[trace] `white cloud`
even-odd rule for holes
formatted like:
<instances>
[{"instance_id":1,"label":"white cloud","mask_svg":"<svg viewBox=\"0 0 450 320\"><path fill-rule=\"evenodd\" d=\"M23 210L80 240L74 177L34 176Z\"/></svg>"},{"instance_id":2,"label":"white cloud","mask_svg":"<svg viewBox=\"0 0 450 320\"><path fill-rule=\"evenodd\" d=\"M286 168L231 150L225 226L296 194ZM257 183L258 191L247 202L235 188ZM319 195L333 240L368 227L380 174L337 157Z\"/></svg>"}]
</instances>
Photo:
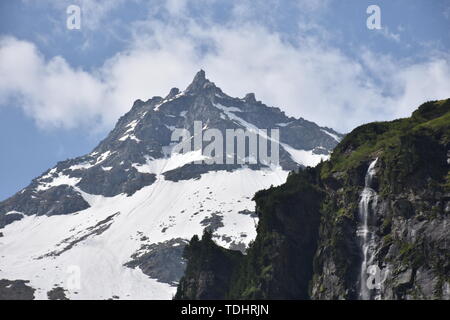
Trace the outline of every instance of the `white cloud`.
<instances>
[{"instance_id":1,"label":"white cloud","mask_svg":"<svg viewBox=\"0 0 450 320\"><path fill-rule=\"evenodd\" d=\"M444 98L450 98L450 64L448 60L441 59L437 59L418 64L412 65L404 68L397 74L393 74L394 81L398 83L402 86L402 93L395 101L395 106L397 110L394 114L395 116L400 117L406 115L410 112L412 107L425 100Z\"/></svg>"},{"instance_id":2,"label":"white cloud","mask_svg":"<svg viewBox=\"0 0 450 320\"><path fill-rule=\"evenodd\" d=\"M105 90L104 85L87 72L71 68L62 57L55 57L48 61L43 58L33 44L13 38L1 38L0 43L0 102L6 103L10 98L17 98L14 102L22 107L27 114L35 119L40 126L59 126L68 128L87 123L100 113L107 112L102 105Z\"/></svg>"},{"instance_id":3,"label":"white cloud","mask_svg":"<svg viewBox=\"0 0 450 320\"><path fill-rule=\"evenodd\" d=\"M74 127L84 124L111 126L118 117L129 110L133 101L139 98L145 100L155 95L165 95L172 86L185 88L199 68L205 68L208 77L230 95L241 96L248 92L256 92L257 98L268 104L279 107L290 115L303 117L345 132L362 123L409 115L419 104L427 100L449 97L450 79L450 65L448 57L432 57L421 63L411 63L407 61L394 61L389 57L372 54L362 50L359 60L352 59L338 49L329 46L316 38L303 36L288 42L278 33L270 31L258 23L248 23L240 22L235 24L202 26L189 19L175 19L169 24L150 18L146 21L142 21L132 26L135 31L131 46L108 60L100 67L89 72L72 68L61 56L48 60L44 59L33 44L12 38L3 39L0 43L0 102L19 96L23 109L43 127ZM182 16L183 2L174 4L171 10Z\"/></svg>"},{"instance_id":4,"label":"white cloud","mask_svg":"<svg viewBox=\"0 0 450 320\"><path fill-rule=\"evenodd\" d=\"M448 6L443 12L444 17L449 20L450 20L450 6Z\"/></svg>"}]
</instances>

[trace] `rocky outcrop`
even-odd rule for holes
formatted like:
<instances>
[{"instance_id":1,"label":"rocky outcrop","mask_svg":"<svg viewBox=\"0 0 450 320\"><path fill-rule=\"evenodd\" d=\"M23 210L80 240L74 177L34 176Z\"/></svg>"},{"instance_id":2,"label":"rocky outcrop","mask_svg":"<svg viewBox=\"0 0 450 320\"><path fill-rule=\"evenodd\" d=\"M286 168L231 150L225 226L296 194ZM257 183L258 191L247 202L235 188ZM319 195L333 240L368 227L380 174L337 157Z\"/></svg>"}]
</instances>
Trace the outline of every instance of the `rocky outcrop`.
<instances>
[{"instance_id":1,"label":"rocky outcrop","mask_svg":"<svg viewBox=\"0 0 450 320\"><path fill-rule=\"evenodd\" d=\"M179 300L192 299L208 300L213 299L222 299L226 298L230 287L231 279L236 270L235 269L239 262L242 258L242 254L238 251L227 250L216 245L212 239L212 235L209 231L205 231L201 240L194 236L184 251L184 257L189 260L189 264L186 269L185 276L182 277L178 286L179 290L174 298Z\"/></svg>"},{"instance_id":2,"label":"rocky outcrop","mask_svg":"<svg viewBox=\"0 0 450 320\"><path fill-rule=\"evenodd\" d=\"M64 288L56 286L49 291L47 293L48 299L51 300L69 300L66 296L66 291Z\"/></svg>"},{"instance_id":3,"label":"rocky outcrop","mask_svg":"<svg viewBox=\"0 0 450 320\"><path fill-rule=\"evenodd\" d=\"M183 254L183 250L187 242L186 240L179 238L159 243L144 245L139 249L139 251L132 255L131 260L124 265L131 268L139 267L144 274L161 282L168 283L175 286L179 280L183 275L186 267L184 259L182 259Z\"/></svg>"},{"instance_id":4,"label":"rocky outcrop","mask_svg":"<svg viewBox=\"0 0 450 320\"><path fill-rule=\"evenodd\" d=\"M23 213L27 213L27 215L49 215L67 214L82 210L89 208L89 204L85 201L79 192L75 191L73 187L66 185L60 185L45 190L41 190L34 192L27 190L18 194L12 198L6 200L0 204L0 210L8 214L4 215L0 214L0 228L5 225L12 221L17 220L23 217Z\"/></svg>"},{"instance_id":5,"label":"rocky outcrop","mask_svg":"<svg viewBox=\"0 0 450 320\"><path fill-rule=\"evenodd\" d=\"M14 280L0 279L0 300L34 300L34 295L35 289L27 285L30 281L20 280Z\"/></svg>"}]
</instances>

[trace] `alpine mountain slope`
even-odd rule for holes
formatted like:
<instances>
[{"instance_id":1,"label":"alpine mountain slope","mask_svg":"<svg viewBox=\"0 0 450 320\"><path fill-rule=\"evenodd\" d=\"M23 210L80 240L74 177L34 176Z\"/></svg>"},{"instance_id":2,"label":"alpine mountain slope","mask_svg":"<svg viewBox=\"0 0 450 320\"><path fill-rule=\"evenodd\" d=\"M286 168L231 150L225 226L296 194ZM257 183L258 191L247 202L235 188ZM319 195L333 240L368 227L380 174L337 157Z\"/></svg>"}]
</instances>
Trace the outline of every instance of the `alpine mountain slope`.
<instances>
[{"instance_id":1,"label":"alpine mountain slope","mask_svg":"<svg viewBox=\"0 0 450 320\"><path fill-rule=\"evenodd\" d=\"M90 154L63 161L33 180L28 186L0 204L0 299L170 299L176 291L176 285L186 269L182 250L193 235L201 235L205 228L211 231L213 239L225 248L244 251L256 235L257 216L254 212L253 195L259 190L284 183L289 171L308 166L313 166L326 159L343 136L329 128L321 127L310 121L286 116L280 109L266 106L251 93L242 98L232 98L205 77L204 71L200 71L184 92L173 88L166 97L154 97L146 101L136 100L130 111L120 118L112 131ZM194 162L206 159L200 148L184 153L175 152L174 147L178 144L170 139L175 129L186 129L193 135L196 120L202 123L201 131L212 127L224 133L228 129L258 130L263 129L279 129L279 164L210 164ZM235 156L233 151L224 156Z\"/></svg>"}]
</instances>

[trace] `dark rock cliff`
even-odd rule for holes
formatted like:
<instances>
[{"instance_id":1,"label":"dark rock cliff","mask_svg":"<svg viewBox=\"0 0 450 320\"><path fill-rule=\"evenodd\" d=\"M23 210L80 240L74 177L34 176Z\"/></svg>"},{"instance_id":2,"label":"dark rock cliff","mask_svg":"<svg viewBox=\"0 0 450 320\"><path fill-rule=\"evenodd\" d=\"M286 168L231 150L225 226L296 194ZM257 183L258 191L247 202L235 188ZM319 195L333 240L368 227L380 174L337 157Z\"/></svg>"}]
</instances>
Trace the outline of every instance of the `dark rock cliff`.
<instances>
[{"instance_id":1,"label":"dark rock cliff","mask_svg":"<svg viewBox=\"0 0 450 320\"><path fill-rule=\"evenodd\" d=\"M189 260L189 264L186 269L185 275L181 280L179 284L179 289L176 294L175 299L198 299L202 300L215 299L223 299L227 294L231 280L231 276L235 273L235 269L238 265L243 256L240 251L227 250L216 245L212 239L212 235L209 231L205 230L201 242L196 235L191 240L188 246L185 247L184 253L184 257Z\"/></svg>"}]
</instances>

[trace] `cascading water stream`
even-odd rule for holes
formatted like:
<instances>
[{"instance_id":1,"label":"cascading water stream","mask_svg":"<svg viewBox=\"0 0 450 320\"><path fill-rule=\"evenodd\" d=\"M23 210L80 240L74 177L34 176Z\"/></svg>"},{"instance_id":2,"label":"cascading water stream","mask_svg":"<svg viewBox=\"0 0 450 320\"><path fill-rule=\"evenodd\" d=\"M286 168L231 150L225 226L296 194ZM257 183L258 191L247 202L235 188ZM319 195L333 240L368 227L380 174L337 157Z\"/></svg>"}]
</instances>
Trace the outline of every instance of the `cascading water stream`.
<instances>
[{"instance_id":1,"label":"cascading water stream","mask_svg":"<svg viewBox=\"0 0 450 320\"><path fill-rule=\"evenodd\" d=\"M361 198L359 204L359 226L357 232L357 236L361 239L359 241L362 254L362 260L359 278L359 299L366 300L372 299L374 294L369 288L367 284L368 268L373 262L373 258L374 236L370 229L370 219L377 202L377 194L372 187L373 176L375 175L375 166L378 158L370 163L365 178L365 186L361 194Z\"/></svg>"}]
</instances>

